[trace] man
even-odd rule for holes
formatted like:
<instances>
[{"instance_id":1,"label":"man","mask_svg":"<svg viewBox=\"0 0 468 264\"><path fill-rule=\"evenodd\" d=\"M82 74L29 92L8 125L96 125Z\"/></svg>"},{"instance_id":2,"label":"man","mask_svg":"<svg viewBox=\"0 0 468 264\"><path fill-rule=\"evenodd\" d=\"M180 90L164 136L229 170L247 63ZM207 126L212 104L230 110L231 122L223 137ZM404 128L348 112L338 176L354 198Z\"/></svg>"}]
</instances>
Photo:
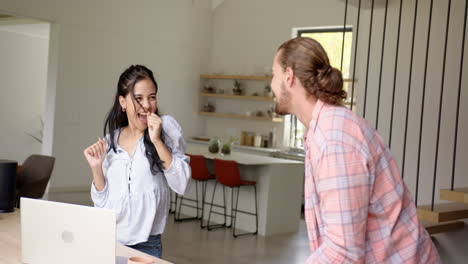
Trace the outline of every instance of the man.
<instances>
[{"instance_id":1,"label":"man","mask_svg":"<svg viewBox=\"0 0 468 264\"><path fill-rule=\"evenodd\" d=\"M309 38L296 38L288 41L280 46L273 62L273 77L271 86L276 97L276 111L280 114L293 114L306 126L307 131L304 137L304 144L306 153L305 168L305 215L311 252L308 263L440 263L439 255L428 234L417 218L415 205L408 190L401 177L395 161L381 137L365 120L341 105L342 101L346 98L341 72L330 65L326 52L318 42Z\"/></svg>"}]
</instances>

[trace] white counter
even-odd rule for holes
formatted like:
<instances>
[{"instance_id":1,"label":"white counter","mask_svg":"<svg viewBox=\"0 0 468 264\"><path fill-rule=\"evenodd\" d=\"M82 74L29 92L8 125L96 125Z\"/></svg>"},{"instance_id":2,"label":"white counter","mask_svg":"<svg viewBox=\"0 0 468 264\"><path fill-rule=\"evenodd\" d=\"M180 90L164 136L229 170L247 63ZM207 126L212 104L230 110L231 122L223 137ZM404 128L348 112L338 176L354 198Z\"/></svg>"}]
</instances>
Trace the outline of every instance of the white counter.
<instances>
[{"instance_id":1,"label":"white counter","mask_svg":"<svg viewBox=\"0 0 468 264\"><path fill-rule=\"evenodd\" d=\"M271 148L258 147L241 145L233 143L235 144L232 145L232 149L240 152L263 156L271 156L272 153L280 151L279 149ZM203 141L190 138L185 141L190 144L206 146L206 150L208 147L209 141Z\"/></svg>"},{"instance_id":2,"label":"white counter","mask_svg":"<svg viewBox=\"0 0 468 264\"><path fill-rule=\"evenodd\" d=\"M186 153L194 155L200 155L204 156L209 159L213 159L234 160L239 164L246 165L259 165L282 164L303 164L303 162L285 159L277 158L266 156L251 154L235 150L234 150L228 155L223 155L220 153L213 154L208 151L208 146L204 145L196 144L192 144L188 143L187 146Z\"/></svg>"},{"instance_id":3,"label":"white counter","mask_svg":"<svg viewBox=\"0 0 468 264\"><path fill-rule=\"evenodd\" d=\"M239 165L242 179L257 181L258 230L259 234L264 236L294 232L298 230L299 225L304 174L304 167L303 162L245 153L235 150L229 155L213 154L208 151L208 145L192 144L188 143L186 153L196 155L202 155L206 158L209 169L213 171L212 160L214 159L235 160ZM242 187L240 193L238 209L243 211L254 212L255 207L253 187ZM236 222L238 228L248 231L253 231L255 224L255 218L250 215L238 214ZM210 181L207 189L206 198L208 202L210 202L214 184L214 181ZM222 188L218 187L215 197L215 204L222 204ZM228 214L230 214L231 196L229 189L226 187L227 209ZM189 207L183 207L182 213L188 215L195 215L195 210ZM191 189L185 196L195 199L195 187L192 183ZM220 223L224 219L219 215L215 215L214 221ZM205 220L207 219L209 206L205 205ZM217 212L223 212L218 207Z\"/></svg>"}]
</instances>

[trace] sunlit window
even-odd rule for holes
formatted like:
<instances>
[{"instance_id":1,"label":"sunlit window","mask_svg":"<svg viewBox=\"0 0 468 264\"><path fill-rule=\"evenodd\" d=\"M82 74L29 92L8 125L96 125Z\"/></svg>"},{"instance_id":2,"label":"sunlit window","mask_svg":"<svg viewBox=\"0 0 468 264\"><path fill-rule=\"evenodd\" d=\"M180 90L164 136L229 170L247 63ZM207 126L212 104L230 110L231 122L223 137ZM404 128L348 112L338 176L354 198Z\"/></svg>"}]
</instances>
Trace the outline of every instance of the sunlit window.
<instances>
[{"instance_id":1,"label":"sunlit window","mask_svg":"<svg viewBox=\"0 0 468 264\"><path fill-rule=\"evenodd\" d=\"M296 30L297 36L304 37L309 37L319 41L327 53L332 66L342 70L344 81L344 88L348 93L348 98L345 104L349 107L351 103L351 92L352 80L351 82L352 74L351 69L352 39L352 28L350 27L342 28L344 27L337 27L333 28L305 29ZM289 118L290 122L289 127L290 128L289 135L289 144L291 148L296 148L303 149L303 136L306 130L304 126L299 122L294 115ZM355 100L353 100L354 105Z\"/></svg>"}]
</instances>

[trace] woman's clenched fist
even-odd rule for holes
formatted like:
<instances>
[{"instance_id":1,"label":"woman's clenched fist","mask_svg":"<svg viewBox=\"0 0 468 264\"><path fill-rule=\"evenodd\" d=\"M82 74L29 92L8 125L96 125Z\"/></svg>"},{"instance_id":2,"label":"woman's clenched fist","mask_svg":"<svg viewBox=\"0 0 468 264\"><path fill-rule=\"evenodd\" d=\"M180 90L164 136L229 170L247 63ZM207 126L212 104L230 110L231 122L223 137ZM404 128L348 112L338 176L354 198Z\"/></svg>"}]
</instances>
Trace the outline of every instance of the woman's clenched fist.
<instances>
[{"instance_id":1,"label":"woman's clenched fist","mask_svg":"<svg viewBox=\"0 0 468 264\"><path fill-rule=\"evenodd\" d=\"M89 165L92 169L101 168L103 162L106 155L106 142L101 138L99 138L98 141L84 150L84 155L87 160Z\"/></svg>"}]
</instances>

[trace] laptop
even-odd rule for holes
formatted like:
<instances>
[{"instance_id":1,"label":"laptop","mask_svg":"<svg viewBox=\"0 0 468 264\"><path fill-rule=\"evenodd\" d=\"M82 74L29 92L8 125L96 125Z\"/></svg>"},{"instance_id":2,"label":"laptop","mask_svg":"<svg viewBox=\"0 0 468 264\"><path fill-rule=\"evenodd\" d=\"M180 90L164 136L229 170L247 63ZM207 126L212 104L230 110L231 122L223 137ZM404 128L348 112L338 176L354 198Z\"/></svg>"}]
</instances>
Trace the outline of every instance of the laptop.
<instances>
[{"instance_id":1,"label":"laptop","mask_svg":"<svg viewBox=\"0 0 468 264\"><path fill-rule=\"evenodd\" d=\"M115 233L116 227L116 220L114 211L107 209L33 199L21 198L21 228L22 262L29 264L74 264L93 263L112 264L116 263L116 237Z\"/></svg>"}]
</instances>

